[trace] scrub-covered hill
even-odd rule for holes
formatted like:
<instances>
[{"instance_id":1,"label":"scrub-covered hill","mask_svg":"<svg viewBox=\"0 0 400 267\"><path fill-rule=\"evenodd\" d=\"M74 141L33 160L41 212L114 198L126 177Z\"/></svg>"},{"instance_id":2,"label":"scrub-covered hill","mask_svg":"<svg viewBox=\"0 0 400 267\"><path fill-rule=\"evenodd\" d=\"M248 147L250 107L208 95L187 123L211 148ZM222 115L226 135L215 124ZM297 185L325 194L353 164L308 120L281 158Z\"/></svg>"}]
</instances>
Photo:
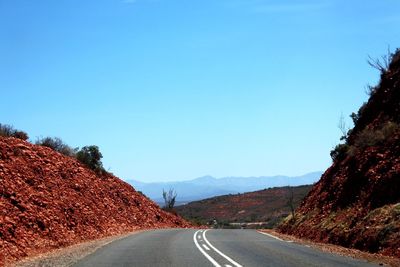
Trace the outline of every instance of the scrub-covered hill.
<instances>
[{"instance_id":1,"label":"scrub-covered hill","mask_svg":"<svg viewBox=\"0 0 400 267\"><path fill-rule=\"evenodd\" d=\"M311 185L303 185L305 186L287 187L278 187L240 194L234 194L219 196L198 201L191 202L185 205L178 206L175 208L178 214L187 219L193 221L203 224L216 220L219 225L227 227L229 223L242 223L263 222L263 226L273 227L291 212L291 207L296 208L311 188Z\"/></svg>"},{"instance_id":2,"label":"scrub-covered hill","mask_svg":"<svg viewBox=\"0 0 400 267\"><path fill-rule=\"evenodd\" d=\"M346 141L339 145L332 152L334 161L332 166L326 171L319 182L314 186L297 211L295 218L288 218L286 222L279 227L282 232L320 241L328 242L358 249L400 257L400 50L390 56L390 64L375 62L374 66L381 70L381 80L378 86L371 88L369 101L361 107L358 113L351 115L356 125L342 138Z\"/></svg>"},{"instance_id":3,"label":"scrub-covered hill","mask_svg":"<svg viewBox=\"0 0 400 267\"><path fill-rule=\"evenodd\" d=\"M0 137L0 266L6 261L12 261L28 256L88 240L131 231L140 228L179 227L188 227L188 223L179 217L163 211L156 204L137 192L133 187L107 172L98 173L88 168L73 157L65 156L47 147L37 145L12 137Z\"/></svg>"}]
</instances>

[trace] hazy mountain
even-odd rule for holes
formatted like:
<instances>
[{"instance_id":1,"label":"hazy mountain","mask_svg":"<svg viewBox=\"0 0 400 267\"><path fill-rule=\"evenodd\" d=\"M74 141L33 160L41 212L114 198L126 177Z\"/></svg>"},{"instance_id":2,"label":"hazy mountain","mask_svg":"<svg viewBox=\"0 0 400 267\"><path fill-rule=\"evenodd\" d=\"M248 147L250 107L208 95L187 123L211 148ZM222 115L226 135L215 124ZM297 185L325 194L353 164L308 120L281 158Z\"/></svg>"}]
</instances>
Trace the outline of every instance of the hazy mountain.
<instances>
[{"instance_id":1,"label":"hazy mountain","mask_svg":"<svg viewBox=\"0 0 400 267\"><path fill-rule=\"evenodd\" d=\"M127 182L133 185L135 189L142 192L153 200L159 203L163 203L162 194L163 189L167 190L173 188L178 193L177 202L178 204L222 195L249 192L260 190L267 188L285 186L289 185L294 186L312 184L316 182L320 179L322 172L315 172L296 177L278 176L246 177L231 177L217 178L209 176L200 177L192 180L169 182L159 182L145 183L134 180L128 180Z\"/></svg>"}]
</instances>

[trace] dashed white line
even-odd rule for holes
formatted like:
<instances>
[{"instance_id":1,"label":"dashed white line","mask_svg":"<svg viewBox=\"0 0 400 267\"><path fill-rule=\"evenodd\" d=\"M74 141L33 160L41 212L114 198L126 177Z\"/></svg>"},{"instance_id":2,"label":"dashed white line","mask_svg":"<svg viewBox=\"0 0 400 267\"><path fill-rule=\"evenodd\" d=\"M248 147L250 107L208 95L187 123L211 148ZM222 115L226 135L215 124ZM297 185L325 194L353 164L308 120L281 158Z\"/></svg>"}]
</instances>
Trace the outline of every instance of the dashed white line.
<instances>
[{"instance_id":1,"label":"dashed white line","mask_svg":"<svg viewBox=\"0 0 400 267\"><path fill-rule=\"evenodd\" d=\"M210 247L216 252L227 260L235 266L238 267L243 267L238 263L236 262L232 259L220 251L216 248L207 240L206 235L205 235L208 230L208 229L203 232L203 239L208 245Z\"/></svg>"},{"instance_id":2,"label":"dashed white line","mask_svg":"<svg viewBox=\"0 0 400 267\"><path fill-rule=\"evenodd\" d=\"M204 244L201 245L207 250L209 250L211 249Z\"/></svg>"},{"instance_id":3,"label":"dashed white line","mask_svg":"<svg viewBox=\"0 0 400 267\"><path fill-rule=\"evenodd\" d=\"M233 266L226 264L225 263L225 267L233 267Z\"/></svg>"},{"instance_id":4,"label":"dashed white line","mask_svg":"<svg viewBox=\"0 0 400 267\"><path fill-rule=\"evenodd\" d=\"M216 267L221 267L221 265L220 265L210 256L204 251L198 243L196 237L196 236L198 232L203 232L199 230L197 231L196 231L193 237L194 242L197 247L204 256Z\"/></svg>"}]
</instances>

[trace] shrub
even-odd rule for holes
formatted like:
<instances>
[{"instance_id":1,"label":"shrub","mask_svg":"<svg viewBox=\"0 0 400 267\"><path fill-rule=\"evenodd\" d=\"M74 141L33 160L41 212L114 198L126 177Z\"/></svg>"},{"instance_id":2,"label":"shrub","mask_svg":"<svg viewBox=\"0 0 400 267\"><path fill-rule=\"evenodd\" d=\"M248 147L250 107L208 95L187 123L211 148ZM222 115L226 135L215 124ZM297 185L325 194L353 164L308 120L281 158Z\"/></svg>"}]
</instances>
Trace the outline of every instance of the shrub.
<instances>
[{"instance_id":1,"label":"shrub","mask_svg":"<svg viewBox=\"0 0 400 267\"><path fill-rule=\"evenodd\" d=\"M378 145L382 143L391 138L394 134L400 130L400 125L396 123L392 122L386 122L378 129L365 128L360 134L358 134L355 140L354 145L357 149L361 149L372 146Z\"/></svg>"},{"instance_id":2,"label":"shrub","mask_svg":"<svg viewBox=\"0 0 400 267\"><path fill-rule=\"evenodd\" d=\"M28 133L14 129L13 126L4 124L0 124L0 136L7 137L14 137L25 141L29 139Z\"/></svg>"},{"instance_id":3,"label":"shrub","mask_svg":"<svg viewBox=\"0 0 400 267\"><path fill-rule=\"evenodd\" d=\"M338 144L332 151L331 149L330 155L333 161L340 160L338 159L342 159L346 156L349 149L350 148L348 144Z\"/></svg>"},{"instance_id":4,"label":"shrub","mask_svg":"<svg viewBox=\"0 0 400 267\"><path fill-rule=\"evenodd\" d=\"M49 137L44 137L46 138L38 139L35 143L36 145L40 145L43 146L48 147L64 155L71 157L75 157L76 153L76 149L74 149L69 146L63 142L60 138L54 137L55 138Z\"/></svg>"},{"instance_id":5,"label":"shrub","mask_svg":"<svg viewBox=\"0 0 400 267\"><path fill-rule=\"evenodd\" d=\"M94 171L100 174L104 172L105 172L101 161L102 155L98 147L99 146L92 145L90 146L86 146L79 150L76 154L76 158L82 163Z\"/></svg>"},{"instance_id":6,"label":"shrub","mask_svg":"<svg viewBox=\"0 0 400 267\"><path fill-rule=\"evenodd\" d=\"M29 139L29 137L27 133L22 131L16 131L13 135L14 137L25 141Z\"/></svg>"},{"instance_id":7,"label":"shrub","mask_svg":"<svg viewBox=\"0 0 400 267\"><path fill-rule=\"evenodd\" d=\"M0 136L7 137L12 137L12 136L15 131L13 127L9 125L6 125L0 124Z\"/></svg>"},{"instance_id":8,"label":"shrub","mask_svg":"<svg viewBox=\"0 0 400 267\"><path fill-rule=\"evenodd\" d=\"M348 147L346 153L351 156L354 156L358 152L368 147L379 145L384 143L392 138L396 133L400 131L400 125L396 123L392 122L387 122L382 124L380 128L376 129L366 128L359 133L354 140L354 144Z\"/></svg>"}]
</instances>

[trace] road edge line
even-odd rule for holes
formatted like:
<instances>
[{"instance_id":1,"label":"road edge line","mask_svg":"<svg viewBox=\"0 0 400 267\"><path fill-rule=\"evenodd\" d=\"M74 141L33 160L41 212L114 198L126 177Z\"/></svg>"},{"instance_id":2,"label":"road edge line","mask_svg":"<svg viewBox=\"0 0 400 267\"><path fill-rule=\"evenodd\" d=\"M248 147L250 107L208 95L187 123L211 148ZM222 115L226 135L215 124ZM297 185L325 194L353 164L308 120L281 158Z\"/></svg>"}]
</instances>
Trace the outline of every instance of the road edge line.
<instances>
[{"instance_id":1,"label":"road edge line","mask_svg":"<svg viewBox=\"0 0 400 267\"><path fill-rule=\"evenodd\" d=\"M271 234L259 231L256 231L259 233L270 237L280 241L285 242L291 243L294 241L289 241L291 240L287 241L282 239Z\"/></svg>"}]
</instances>

